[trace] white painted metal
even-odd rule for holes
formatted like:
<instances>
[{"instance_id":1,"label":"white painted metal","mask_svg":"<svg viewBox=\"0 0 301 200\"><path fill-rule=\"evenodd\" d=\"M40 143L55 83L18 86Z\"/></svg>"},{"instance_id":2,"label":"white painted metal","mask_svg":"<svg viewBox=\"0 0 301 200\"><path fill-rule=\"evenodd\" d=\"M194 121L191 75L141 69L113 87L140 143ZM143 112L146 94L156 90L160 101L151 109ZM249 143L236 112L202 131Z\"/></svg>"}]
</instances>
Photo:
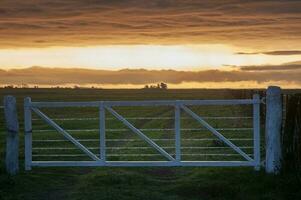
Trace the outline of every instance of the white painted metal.
<instances>
[{"instance_id":1,"label":"white painted metal","mask_svg":"<svg viewBox=\"0 0 301 200\"><path fill-rule=\"evenodd\" d=\"M261 101L256 94L253 99L215 100L175 100L159 101L106 101L84 102L27 102L27 114L32 110L37 113L40 117L55 129L66 137L66 140L58 139L34 140L29 142L45 143L46 142L63 142L70 141L77 147L56 148L54 147L37 147L33 150L70 149L80 148L85 154L32 154L30 145L30 156L25 154L25 160L30 160L29 166L125 166L252 166L257 167L260 162L259 119L259 105ZM112 109L111 106L169 106L174 107L174 119L175 121L174 128L160 129L138 129L132 125L129 121ZM253 105L253 127L251 128L238 128L234 127L228 128L214 128L207 123L204 119L251 119L252 117L235 117L231 116L227 117L200 117L185 106L190 106L192 105ZM68 121L85 120L99 120L99 129L88 129L64 130L38 109L36 109L42 107L54 107L58 108L69 107L99 107L99 118L57 118L56 120ZM114 116L140 137L143 139L105 139L105 132L121 132L130 131L127 129L105 129L105 120L113 120L113 118L106 118L105 113L106 109ZM182 161L180 156L243 156L247 161ZM112 156L118 156L122 157L135 156L161 156L161 154L170 161L108 161L105 157ZM95 161L31 161L31 156L38 157L45 157L49 156L58 157L66 156L71 157L79 157L87 155L91 157ZM150 149L155 148L160 154L106 154L106 149ZM206 128L180 128L180 119L189 119L189 117L180 117L180 110L182 109L202 124ZM216 140L221 140L226 143L229 147L185 146L181 148L181 142L190 141L213 141ZM181 153L181 149L234 149L238 154L228 153L211 153L189 154ZM218 138L181 138L181 131L199 131L205 130L210 131ZM174 131L176 137L172 138L163 138L151 139L144 135L142 131ZM219 131L253 131L253 138L225 138ZM106 142L142 142L146 141L151 147L106 147ZM98 131L100 136L99 139L74 139L68 132L89 132ZM151 119L173 119L173 117L129 117L128 120ZM236 146L230 141L253 141L253 146ZM175 147L171 146L159 146L154 141L168 141L175 142ZM240 149L250 149L254 147L254 161L250 156ZM79 142L97 142L99 147L95 146L85 147ZM99 150L100 159L88 149ZM175 154L170 154L163 149L172 149L175 148ZM31 112L29 117L25 115L26 120L30 121L30 132L31 130ZM52 130L35 130L35 132L46 132Z\"/></svg>"},{"instance_id":2,"label":"white painted metal","mask_svg":"<svg viewBox=\"0 0 301 200\"><path fill-rule=\"evenodd\" d=\"M64 107L99 107L99 102L32 102L31 105L34 108L40 108L45 107L49 108L53 107L57 108Z\"/></svg>"},{"instance_id":3,"label":"white painted metal","mask_svg":"<svg viewBox=\"0 0 301 200\"><path fill-rule=\"evenodd\" d=\"M134 139L106 139L107 142L131 142L140 141L142 140ZM207 141L218 140L220 139L212 138L195 138L193 139L180 139L183 141ZM68 140L52 139L47 139L43 140L33 140L33 142L65 142ZM234 141L251 141L254 139L252 138L228 138L229 140ZM97 142L100 140L98 139L78 139L78 141L91 142ZM161 138L163 139L151 139L154 141L174 141L175 139L167 139Z\"/></svg>"},{"instance_id":4,"label":"white painted metal","mask_svg":"<svg viewBox=\"0 0 301 200\"><path fill-rule=\"evenodd\" d=\"M253 159L245 153L235 145L229 140L226 138L220 133L210 125L206 122L203 119L188 108L185 106L181 106L181 108L185 111L209 130L220 139L225 143L231 147L238 153L243 156L243 157L249 161L253 161Z\"/></svg>"},{"instance_id":5,"label":"white painted metal","mask_svg":"<svg viewBox=\"0 0 301 200\"><path fill-rule=\"evenodd\" d=\"M136 128L120 115L115 111L111 108L109 107L105 107L108 111L124 124L128 127L145 141L153 147L160 153L165 157L168 159L173 161L175 159L171 156L163 149L154 142L140 131L140 130Z\"/></svg>"},{"instance_id":6,"label":"white painted metal","mask_svg":"<svg viewBox=\"0 0 301 200\"><path fill-rule=\"evenodd\" d=\"M223 131L250 131L254 129L252 128L217 128L214 130ZM100 130L98 129L68 129L65 131L72 132L97 132ZM138 129L141 131L173 131L176 129L170 128L161 129L151 128L148 128L144 129ZM208 131L208 129L202 128L182 128L181 131L200 131L198 132L204 131ZM106 129L106 132L126 132L130 130L126 129L121 129L115 128L117 129ZM34 131L37 132L50 132L54 130L50 129L38 129Z\"/></svg>"},{"instance_id":7,"label":"white painted metal","mask_svg":"<svg viewBox=\"0 0 301 200\"><path fill-rule=\"evenodd\" d=\"M177 100L178 103L182 105L246 105L250 105L256 103L261 103L256 101L252 99L234 99L232 100ZM158 101L104 101L104 106L112 107L115 106L175 106L176 102L177 101L171 100L160 100ZM36 108L47 107L57 107L55 108L64 107L98 107L100 102L95 101L97 102L33 102L31 103L32 107Z\"/></svg>"},{"instance_id":8,"label":"white painted metal","mask_svg":"<svg viewBox=\"0 0 301 200\"><path fill-rule=\"evenodd\" d=\"M179 162L181 161L181 128L180 123L181 125L180 107L181 106L177 105L175 107L175 126L174 124L175 128L175 145L176 157L176 161Z\"/></svg>"},{"instance_id":9,"label":"white painted metal","mask_svg":"<svg viewBox=\"0 0 301 200\"><path fill-rule=\"evenodd\" d=\"M174 119L173 117L124 117L128 120L167 120ZM228 120L235 119L252 119L252 117L238 116L219 117L217 117L219 116L206 116L201 118L206 119L224 119ZM90 118L88 117L86 118L53 118L54 121L84 121L99 120L99 118L93 118L95 117ZM106 117L106 120L115 120L115 118ZM32 121L36 121L41 119L35 118L33 118ZM188 117L181 117L181 119L191 119Z\"/></svg>"},{"instance_id":10,"label":"white painted metal","mask_svg":"<svg viewBox=\"0 0 301 200\"><path fill-rule=\"evenodd\" d=\"M254 136L253 145L254 149L253 150L255 166L255 170L260 170L260 133L260 103L254 103L253 108L253 138ZM258 94L254 94L253 97L254 100L260 100L260 96Z\"/></svg>"},{"instance_id":11,"label":"white painted metal","mask_svg":"<svg viewBox=\"0 0 301 200\"><path fill-rule=\"evenodd\" d=\"M201 153L199 154L181 154L184 156L204 157L213 156L217 156L224 157L228 156L231 157L240 156L239 154L225 153L224 154L220 153L211 153L203 154L205 153ZM135 154L129 153L131 154L108 154L105 156L110 157L157 157L161 155L159 154L151 154L153 153L145 154ZM84 157L87 155L83 154L33 154L33 157Z\"/></svg>"},{"instance_id":12,"label":"white painted metal","mask_svg":"<svg viewBox=\"0 0 301 200\"><path fill-rule=\"evenodd\" d=\"M174 106L179 103L179 104L186 105L235 105L248 104L252 104L254 103L252 99L246 99L244 100L238 99L234 100L177 100L177 103L173 100L150 101L113 101L105 102L105 106Z\"/></svg>"},{"instance_id":13,"label":"white painted metal","mask_svg":"<svg viewBox=\"0 0 301 200\"><path fill-rule=\"evenodd\" d=\"M247 161L194 161L196 162L190 161L183 161L179 162L167 161L148 161L150 162L144 161L129 161L125 162L121 161L110 161L102 162L80 161L32 161L32 166L48 167L51 166L60 166L64 167L69 166L112 166L120 167L124 166L129 167L135 167L139 166L143 167L160 166L213 166L217 167L234 166L253 166L253 162Z\"/></svg>"},{"instance_id":14,"label":"white painted metal","mask_svg":"<svg viewBox=\"0 0 301 200\"><path fill-rule=\"evenodd\" d=\"M24 124L25 146L25 170L31 170L32 158L32 122L31 103L31 99L30 97L26 97L24 100Z\"/></svg>"},{"instance_id":15,"label":"white painted metal","mask_svg":"<svg viewBox=\"0 0 301 200\"><path fill-rule=\"evenodd\" d=\"M99 124L100 128L99 126L100 136L100 157L102 161L105 161L106 159L106 145L105 134L106 130L105 125L105 109L103 103L103 102L100 103L99 112Z\"/></svg>"},{"instance_id":16,"label":"white painted metal","mask_svg":"<svg viewBox=\"0 0 301 200\"><path fill-rule=\"evenodd\" d=\"M31 149L34 150L69 150L78 149L75 147L35 147ZM228 149L232 147L215 147L207 146L209 147L201 146L200 147L194 146L188 147L184 146L186 147L181 147L181 149ZM106 147L106 149L115 150L136 149L152 149L152 147ZM253 146L239 146L239 148L244 149L253 149ZM172 149L176 147L171 146L162 146L162 148L167 149ZM101 149L98 147L86 147L89 149ZM236 154L234 155L238 155L240 154ZM158 155L157 153L156 155Z\"/></svg>"},{"instance_id":17,"label":"white painted metal","mask_svg":"<svg viewBox=\"0 0 301 200\"><path fill-rule=\"evenodd\" d=\"M64 130L58 125L49 118L39 110L36 108L32 108L32 110L46 122L50 125L56 130L60 133L66 138L79 148L81 150L85 153L91 158L96 161L100 159L96 156L89 150L75 139L68 133Z\"/></svg>"}]
</instances>

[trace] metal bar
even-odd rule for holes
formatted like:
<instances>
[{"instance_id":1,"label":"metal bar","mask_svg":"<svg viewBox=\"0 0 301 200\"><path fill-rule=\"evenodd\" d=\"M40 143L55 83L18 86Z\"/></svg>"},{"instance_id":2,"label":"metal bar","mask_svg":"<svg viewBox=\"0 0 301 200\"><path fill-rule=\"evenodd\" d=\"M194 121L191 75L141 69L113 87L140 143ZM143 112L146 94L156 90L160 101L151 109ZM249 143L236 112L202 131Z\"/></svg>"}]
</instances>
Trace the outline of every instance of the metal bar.
<instances>
[{"instance_id":1,"label":"metal bar","mask_svg":"<svg viewBox=\"0 0 301 200\"><path fill-rule=\"evenodd\" d=\"M95 120L99 120L99 118L93 118L95 117L91 118L87 117L88 118L52 118L52 120L59 121L88 121ZM31 120L36 121L41 120L38 118L35 118Z\"/></svg>"},{"instance_id":2,"label":"metal bar","mask_svg":"<svg viewBox=\"0 0 301 200\"><path fill-rule=\"evenodd\" d=\"M128 127L145 141L153 147L164 156L168 159L174 161L174 158L171 156L163 149L154 142L140 131L140 130L136 128L130 123L115 111L111 108L109 107L105 107L108 111L125 125Z\"/></svg>"},{"instance_id":3,"label":"metal bar","mask_svg":"<svg viewBox=\"0 0 301 200\"><path fill-rule=\"evenodd\" d=\"M39 110L36 108L32 108L33 111L39 116L47 123L50 125L56 130L60 133L66 138L70 141L81 150L85 153L91 158L94 160L101 160L96 156L89 150L80 143L58 125L49 118Z\"/></svg>"},{"instance_id":4,"label":"metal bar","mask_svg":"<svg viewBox=\"0 0 301 200\"><path fill-rule=\"evenodd\" d=\"M34 150L75 150L79 148L74 147L35 147L31 149ZM96 149L101 149L98 147L86 147L86 148L95 150Z\"/></svg>"},{"instance_id":5,"label":"metal bar","mask_svg":"<svg viewBox=\"0 0 301 200\"><path fill-rule=\"evenodd\" d=\"M233 99L231 100L177 100L180 104L185 105L243 105L247 104L260 103L251 99ZM109 107L114 106L173 106L177 103L176 102L175 100L159 100L155 101L103 101L104 105ZM96 101L97 102L33 102L31 103L32 107L36 108L45 107L58 107L56 108L63 107L98 107L100 102Z\"/></svg>"},{"instance_id":6,"label":"metal bar","mask_svg":"<svg viewBox=\"0 0 301 200\"><path fill-rule=\"evenodd\" d=\"M103 105L103 103L101 103L99 109L99 123L100 129L99 127L100 141L100 156L101 160L105 161L106 159L106 150L105 133L105 109Z\"/></svg>"},{"instance_id":7,"label":"metal bar","mask_svg":"<svg viewBox=\"0 0 301 200\"><path fill-rule=\"evenodd\" d=\"M228 157L235 156L241 156L238 154L229 154L231 153L225 154L216 154L218 153L214 154L215 153L209 154L211 153L205 154L201 154L197 153L193 154L184 153L181 155L186 156L202 156L200 157L209 156L218 156L225 157L230 156ZM137 156L144 157L149 157L147 156L153 157L160 156L157 154L108 154L108 156L115 157L119 157L117 156L124 157L139 157Z\"/></svg>"},{"instance_id":8,"label":"metal bar","mask_svg":"<svg viewBox=\"0 0 301 200\"><path fill-rule=\"evenodd\" d=\"M109 166L114 167L112 166L121 167L136 167L140 166L142 167L146 167L173 166L200 166L206 167L213 166L217 167L236 166L253 166L253 162L245 161L183 161L179 162L165 161L153 161L149 162L145 161L129 161L125 162L119 161L108 161L104 163L100 162L90 161L33 161L32 166L45 167L58 166L62 167L73 166Z\"/></svg>"},{"instance_id":9,"label":"metal bar","mask_svg":"<svg viewBox=\"0 0 301 200\"><path fill-rule=\"evenodd\" d=\"M259 103L255 103L254 105L253 103L253 133L254 141L253 139L254 147L254 153L255 170L260 170L260 105ZM260 96L258 94L254 94L253 97L254 100L260 100Z\"/></svg>"},{"instance_id":10,"label":"metal bar","mask_svg":"<svg viewBox=\"0 0 301 200\"><path fill-rule=\"evenodd\" d=\"M64 131L71 132L99 132L99 129L67 129ZM55 130L51 129L36 129L32 131L38 133L48 132L52 132Z\"/></svg>"},{"instance_id":11,"label":"metal bar","mask_svg":"<svg viewBox=\"0 0 301 200\"><path fill-rule=\"evenodd\" d=\"M36 147L31 149L35 150L73 150L78 149L75 147ZM199 147L192 146L188 147L181 147L181 149L228 149L232 147L210 147L212 146L204 147ZM152 149L152 147L106 147L106 149L115 150L115 149L117 150L134 149ZM239 146L239 148L246 149L253 149L253 146ZM176 148L173 146L165 146L161 148L172 149ZM92 150L101 149L98 147L86 147L89 149L94 149ZM235 154L238 155L240 154Z\"/></svg>"},{"instance_id":12,"label":"metal bar","mask_svg":"<svg viewBox=\"0 0 301 200\"><path fill-rule=\"evenodd\" d=\"M99 132L99 129L67 129L64 131L71 132ZM38 130L34 130L34 132L49 132L54 130L51 129L36 129Z\"/></svg>"},{"instance_id":13,"label":"metal bar","mask_svg":"<svg viewBox=\"0 0 301 200\"><path fill-rule=\"evenodd\" d=\"M175 118L171 117L125 117L126 119L131 120L171 120ZM97 120L100 118L90 118L86 117L88 118L53 118L53 120L58 121L86 121ZM223 117L217 117L211 116L213 117L207 116L209 117L201 117L204 119L252 119L252 117L245 117L241 116L233 117L235 116ZM105 119L108 120L115 120L115 118L111 118L109 117ZM191 119L188 117L181 117L181 119ZM41 119L33 118L35 119L31 119L34 121L40 120Z\"/></svg>"},{"instance_id":14,"label":"metal bar","mask_svg":"<svg viewBox=\"0 0 301 200\"><path fill-rule=\"evenodd\" d=\"M181 106L181 108L185 111L200 123L209 130L220 139L225 143L230 146L234 150L241 155L246 159L249 161L253 161L253 159L245 153L235 145L229 140L226 138L220 133L210 125L206 122L203 119L188 108L185 106Z\"/></svg>"},{"instance_id":15,"label":"metal bar","mask_svg":"<svg viewBox=\"0 0 301 200\"><path fill-rule=\"evenodd\" d=\"M108 101L104 102L106 107L107 106L175 106L176 102L176 101L183 105L231 105L254 104L252 103L254 103L253 99L235 99L231 100L173 100L145 101Z\"/></svg>"},{"instance_id":16,"label":"metal bar","mask_svg":"<svg viewBox=\"0 0 301 200\"><path fill-rule=\"evenodd\" d=\"M32 156L32 116L30 104L31 104L31 99L30 97L26 97L24 100L24 131L25 139L24 137L25 147L25 170L31 170Z\"/></svg>"},{"instance_id":17,"label":"metal bar","mask_svg":"<svg viewBox=\"0 0 301 200\"><path fill-rule=\"evenodd\" d=\"M196 138L194 139L181 139L184 141L207 141L218 140L220 139L212 138ZM125 142L132 141L132 142L136 141L140 141L142 140L134 139L106 139L106 141L115 142L120 142L124 141ZM33 140L33 142L65 142L68 140L51 139L47 139L49 140ZM236 141L253 141L253 138L228 138L229 140ZM79 139L76 141L92 142L97 141L98 143L99 139ZM173 141L176 139L151 139L154 141Z\"/></svg>"},{"instance_id":18,"label":"metal bar","mask_svg":"<svg viewBox=\"0 0 301 200\"><path fill-rule=\"evenodd\" d=\"M181 159L181 129L180 122L181 118L180 113L180 107L181 106L177 105L175 107L175 146L176 156L176 160L179 162Z\"/></svg>"},{"instance_id":19,"label":"metal bar","mask_svg":"<svg viewBox=\"0 0 301 200\"><path fill-rule=\"evenodd\" d=\"M216 128L216 130L225 131L249 131L254 129L252 128ZM100 130L98 129L68 129L65 131L72 132L96 132ZM140 129L138 130L145 131L173 131L176 129L172 128L159 129L153 128L147 128L145 129ZM185 131L206 131L209 129L201 128L183 128L180 130ZM130 131L127 129L106 129L106 132L125 132ZM38 130L34 130L34 132L45 132L54 131L51 129L36 129Z\"/></svg>"},{"instance_id":20,"label":"metal bar","mask_svg":"<svg viewBox=\"0 0 301 200\"><path fill-rule=\"evenodd\" d=\"M31 103L32 107L37 108L47 107L50 108L57 107L55 108L68 107L97 107L99 106L99 102L97 101L93 101L95 102L33 102Z\"/></svg>"},{"instance_id":21,"label":"metal bar","mask_svg":"<svg viewBox=\"0 0 301 200\"><path fill-rule=\"evenodd\" d=\"M33 154L33 157L84 157L87 155L85 154ZM158 154L154 154L148 153L150 154L107 154L108 157L154 157L161 156ZM213 154L215 153L209 154L211 153L205 154L189 154L185 153L187 154L181 154L184 156L223 156L221 157L241 156L238 154Z\"/></svg>"}]
</instances>

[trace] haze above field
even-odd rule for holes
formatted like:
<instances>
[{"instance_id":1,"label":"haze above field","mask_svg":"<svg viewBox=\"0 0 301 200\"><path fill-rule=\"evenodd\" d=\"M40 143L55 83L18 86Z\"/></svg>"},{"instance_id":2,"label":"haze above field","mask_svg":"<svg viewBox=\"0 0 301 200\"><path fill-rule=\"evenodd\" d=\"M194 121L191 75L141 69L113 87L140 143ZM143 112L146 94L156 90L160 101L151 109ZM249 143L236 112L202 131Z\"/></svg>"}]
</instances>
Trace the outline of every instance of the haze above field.
<instances>
[{"instance_id":1,"label":"haze above field","mask_svg":"<svg viewBox=\"0 0 301 200\"><path fill-rule=\"evenodd\" d=\"M176 0L133 1L135 0L119 1L90 0L84 1L79 0L69 1L51 0L40 1L30 0L24 1L18 0L0 1L0 69L1 85L14 84L22 84L52 86L57 85L99 85L103 87L140 87L146 84L161 82L166 82L172 87L182 88L205 87L264 87L270 84L275 84L289 88L301 86L301 2L292 0L258 1L245 1L235 0L223 1L207 0L203 1L193 0L184 1ZM43 66L38 68L33 66Z\"/></svg>"},{"instance_id":2,"label":"haze above field","mask_svg":"<svg viewBox=\"0 0 301 200\"><path fill-rule=\"evenodd\" d=\"M289 64L284 65L262 66L231 67L231 70L214 70L192 71L160 70L128 69L115 71L109 70L82 69L64 68L47 68L35 67L23 69L3 70L0 71L0 85L17 85L21 86L25 84L32 87L38 85L43 87L62 86L72 87L75 85L87 87L116 88L141 88L148 84L164 82L168 83L169 88L251 88L263 88L274 84L281 85L285 88L298 88L301 84L301 64Z\"/></svg>"}]
</instances>

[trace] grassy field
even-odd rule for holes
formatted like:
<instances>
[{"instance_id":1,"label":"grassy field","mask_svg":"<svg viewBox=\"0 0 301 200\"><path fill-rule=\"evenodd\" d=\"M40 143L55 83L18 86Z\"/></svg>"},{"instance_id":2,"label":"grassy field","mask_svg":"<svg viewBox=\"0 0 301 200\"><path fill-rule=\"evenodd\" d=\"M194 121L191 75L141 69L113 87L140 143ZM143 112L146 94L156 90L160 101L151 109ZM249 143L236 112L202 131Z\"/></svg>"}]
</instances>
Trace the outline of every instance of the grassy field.
<instances>
[{"instance_id":1,"label":"grassy field","mask_svg":"<svg viewBox=\"0 0 301 200\"><path fill-rule=\"evenodd\" d=\"M276 176L267 175L262 172L256 172L251 168L212 168L184 167L106 168L89 167L67 168L35 168L27 173L23 169L24 151L22 134L23 128L23 98L28 95L35 101L88 101L111 100L143 100L176 99L217 99L250 98L250 92L226 90L111 90L77 89L0 89L0 97L9 94L17 96L21 132L20 143L21 173L13 178L5 174L4 161L5 133L3 123L3 110L0 111L1 155L0 199L161 199L301 199L300 184L295 177L289 174L283 174ZM252 129L234 131L236 129L252 127L252 108L248 106L207 106L199 107L190 107L193 111L208 118L207 121L229 138L233 138L232 142L241 147L244 151L252 156L252 149L248 148L252 145ZM187 115L183 114L181 120L182 130L182 148L183 160L242 160L232 149L226 147ZM149 137L156 140L170 154L174 155L173 108L168 107L150 108L143 107L139 108L113 108L126 118L138 128L143 129L145 134ZM150 148L111 115L107 113L107 150L108 160L165 160L157 152ZM70 132L73 137L80 140L95 154L99 154L98 117L98 110L94 108L83 109L79 108L62 109L41 109L61 126ZM34 115L33 119L33 160L90 160L83 154L61 136ZM215 116L230 117L246 117L242 119L216 119ZM45 140L56 140L56 142L45 142Z\"/></svg>"}]
</instances>

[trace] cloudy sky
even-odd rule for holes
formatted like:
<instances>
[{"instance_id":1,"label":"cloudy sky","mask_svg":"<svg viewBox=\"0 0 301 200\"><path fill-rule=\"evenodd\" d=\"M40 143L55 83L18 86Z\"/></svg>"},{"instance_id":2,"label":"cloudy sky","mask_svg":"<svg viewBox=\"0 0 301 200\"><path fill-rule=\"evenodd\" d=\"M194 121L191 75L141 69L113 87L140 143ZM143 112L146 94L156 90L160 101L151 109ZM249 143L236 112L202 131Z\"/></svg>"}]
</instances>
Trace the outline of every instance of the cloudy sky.
<instances>
[{"instance_id":1,"label":"cloudy sky","mask_svg":"<svg viewBox=\"0 0 301 200\"><path fill-rule=\"evenodd\" d=\"M0 5L0 84L19 84L62 85L75 84L90 85L94 84L111 87L139 87L144 84L148 84L163 81L168 83L173 87L263 87L270 84L276 84L286 87L301 87L301 0L262 0L258 1L236 0L219 1L215 0L112 0L108 1L102 0L1 0Z\"/></svg>"}]
</instances>

